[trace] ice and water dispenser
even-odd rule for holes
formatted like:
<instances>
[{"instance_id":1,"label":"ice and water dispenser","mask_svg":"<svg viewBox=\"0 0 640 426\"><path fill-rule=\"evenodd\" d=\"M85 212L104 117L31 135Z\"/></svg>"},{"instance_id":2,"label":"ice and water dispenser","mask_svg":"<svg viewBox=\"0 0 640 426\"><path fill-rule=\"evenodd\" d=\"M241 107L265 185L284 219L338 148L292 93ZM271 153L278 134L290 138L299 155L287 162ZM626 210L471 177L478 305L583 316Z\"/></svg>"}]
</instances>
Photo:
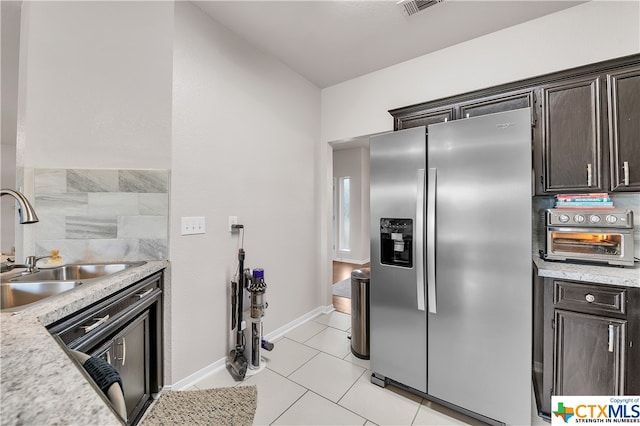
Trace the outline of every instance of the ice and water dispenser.
<instances>
[{"instance_id":1,"label":"ice and water dispenser","mask_svg":"<svg viewBox=\"0 0 640 426\"><path fill-rule=\"evenodd\" d=\"M391 218L382 218L380 221L380 260L382 264L409 268L413 268L413 219Z\"/></svg>"}]
</instances>

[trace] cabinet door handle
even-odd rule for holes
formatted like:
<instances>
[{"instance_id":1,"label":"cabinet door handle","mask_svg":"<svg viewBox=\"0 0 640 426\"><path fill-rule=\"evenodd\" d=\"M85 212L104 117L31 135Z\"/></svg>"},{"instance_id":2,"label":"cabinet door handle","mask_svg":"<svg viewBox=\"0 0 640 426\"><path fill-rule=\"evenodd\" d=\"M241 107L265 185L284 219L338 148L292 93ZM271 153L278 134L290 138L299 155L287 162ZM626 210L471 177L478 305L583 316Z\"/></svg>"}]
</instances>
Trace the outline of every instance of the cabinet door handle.
<instances>
[{"instance_id":1,"label":"cabinet door handle","mask_svg":"<svg viewBox=\"0 0 640 426\"><path fill-rule=\"evenodd\" d=\"M121 358L117 358L117 356L116 355L116 360L120 360L121 361L121 365L124 366L126 362L126 338L124 337L122 338L121 338L119 343L117 343L118 345L122 347L121 354Z\"/></svg>"},{"instance_id":2,"label":"cabinet door handle","mask_svg":"<svg viewBox=\"0 0 640 426\"><path fill-rule=\"evenodd\" d=\"M593 303L595 300L595 296L592 294L586 294L585 299L588 303Z\"/></svg>"},{"instance_id":3,"label":"cabinet door handle","mask_svg":"<svg viewBox=\"0 0 640 426\"><path fill-rule=\"evenodd\" d=\"M108 314L102 318L93 318L96 322L88 326L81 326L84 330L85 334L90 332L92 331L102 324L103 324L111 317Z\"/></svg>"},{"instance_id":4,"label":"cabinet door handle","mask_svg":"<svg viewBox=\"0 0 640 426\"><path fill-rule=\"evenodd\" d=\"M592 164L590 163L588 164L587 165L587 186L590 187L592 186Z\"/></svg>"},{"instance_id":5,"label":"cabinet door handle","mask_svg":"<svg viewBox=\"0 0 640 426\"><path fill-rule=\"evenodd\" d=\"M623 163L624 181L624 185L627 186L629 185L629 166L628 161L624 161Z\"/></svg>"},{"instance_id":6,"label":"cabinet door handle","mask_svg":"<svg viewBox=\"0 0 640 426\"><path fill-rule=\"evenodd\" d=\"M153 292L154 288L151 288L141 293L136 294L135 297L137 297L139 300L144 298L146 296L152 292Z\"/></svg>"},{"instance_id":7,"label":"cabinet door handle","mask_svg":"<svg viewBox=\"0 0 640 426\"><path fill-rule=\"evenodd\" d=\"M614 352L614 328L613 324L609 324L608 327L608 351L610 352Z\"/></svg>"},{"instance_id":8,"label":"cabinet door handle","mask_svg":"<svg viewBox=\"0 0 640 426\"><path fill-rule=\"evenodd\" d=\"M126 338L123 337L122 340L123 353L122 360L122 366L124 366L126 362Z\"/></svg>"}]
</instances>

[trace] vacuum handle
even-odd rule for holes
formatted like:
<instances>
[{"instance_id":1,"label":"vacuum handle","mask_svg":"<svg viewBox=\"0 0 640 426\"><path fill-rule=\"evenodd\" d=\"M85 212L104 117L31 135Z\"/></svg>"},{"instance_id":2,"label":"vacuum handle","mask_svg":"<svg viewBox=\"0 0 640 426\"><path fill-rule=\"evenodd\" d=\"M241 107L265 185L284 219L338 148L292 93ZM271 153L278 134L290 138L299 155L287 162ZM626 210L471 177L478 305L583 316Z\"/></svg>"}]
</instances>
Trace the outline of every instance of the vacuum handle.
<instances>
[{"instance_id":1,"label":"vacuum handle","mask_svg":"<svg viewBox=\"0 0 640 426\"><path fill-rule=\"evenodd\" d=\"M231 330L234 330L236 326L237 320L237 314L236 310L237 306L237 288L238 284L232 280L231 285L231 316L232 314L231 321Z\"/></svg>"},{"instance_id":2,"label":"vacuum handle","mask_svg":"<svg viewBox=\"0 0 640 426\"><path fill-rule=\"evenodd\" d=\"M244 266L245 252L243 248L240 248L238 253L239 269L239 281L237 287L237 305L236 324L237 328L236 337L236 347L244 349L244 343L242 327L243 319L242 321L243 303L243 294L245 286L245 279Z\"/></svg>"}]
</instances>

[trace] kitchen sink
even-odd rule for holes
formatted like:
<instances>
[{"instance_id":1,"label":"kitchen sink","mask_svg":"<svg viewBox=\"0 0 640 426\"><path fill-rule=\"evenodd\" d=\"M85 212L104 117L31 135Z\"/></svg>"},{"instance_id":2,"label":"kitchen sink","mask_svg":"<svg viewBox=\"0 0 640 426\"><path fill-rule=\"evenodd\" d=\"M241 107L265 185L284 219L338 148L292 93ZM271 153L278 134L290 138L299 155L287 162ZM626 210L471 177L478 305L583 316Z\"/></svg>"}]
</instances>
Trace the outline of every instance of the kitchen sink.
<instances>
[{"instance_id":1,"label":"kitchen sink","mask_svg":"<svg viewBox=\"0 0 640 426\"><path fill-rule=\"evenodd\" d=\"M30 304L40 301L44 299L73 289L82 284L80 281L50 281L46 282L3 282L0 286L0 303L2 311L13 311Z\"/></svg>"},{"instance_id":2,"label":"kitchen sink","mask_svg":"<svg viewBox=\"0 0 640 426\"><path fill-rule=\"evenodd\" d=\"M30 282L53 281L78 281L98 278L120 272L131 267L140 266L146 262L132 262L130 263L77 264L73 264L47 269L41 269L35 272L10 279L9 282Z\"/></svg>"},{"instance_id":3,"label":"kitchen sink","mask_svg":"<svg viewBox=\"0 0 640 426\"><path fill-rule=\"evenodd\" d=\"M2 311L15 311L45 299L71 290L83 284L89 283L96 279L112 275L133 267L141 266L147 262L129 262L125 263L103 263L81 264L71 264L48 269L41 269L31 273L25 273L2 281L0 291L0 303Z\"/></svg>"}]
</instances>

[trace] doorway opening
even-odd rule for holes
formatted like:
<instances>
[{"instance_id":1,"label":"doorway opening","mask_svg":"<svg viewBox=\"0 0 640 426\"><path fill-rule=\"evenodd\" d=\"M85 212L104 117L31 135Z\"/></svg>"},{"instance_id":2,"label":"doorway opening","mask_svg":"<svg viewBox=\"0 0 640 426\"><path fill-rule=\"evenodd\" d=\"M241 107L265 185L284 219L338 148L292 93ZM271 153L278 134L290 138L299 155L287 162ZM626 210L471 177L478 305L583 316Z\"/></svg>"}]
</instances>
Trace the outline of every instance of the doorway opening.
<instances>
[{"instance_id":1,"label":"doorway opening","mask_svg":"<svg viewBox=\"0 0 640 426\"><path fill-rule=\"evenodd\" d=\"M332 256L332 300L334 308L340 312L350 314L350 278L353 270L370 267L370 224L369 189L370 185L369 174L369 136L331 144L333 157L331 162L333 191L331 199L332 205Z\"/></svg>"}]
</instances>

